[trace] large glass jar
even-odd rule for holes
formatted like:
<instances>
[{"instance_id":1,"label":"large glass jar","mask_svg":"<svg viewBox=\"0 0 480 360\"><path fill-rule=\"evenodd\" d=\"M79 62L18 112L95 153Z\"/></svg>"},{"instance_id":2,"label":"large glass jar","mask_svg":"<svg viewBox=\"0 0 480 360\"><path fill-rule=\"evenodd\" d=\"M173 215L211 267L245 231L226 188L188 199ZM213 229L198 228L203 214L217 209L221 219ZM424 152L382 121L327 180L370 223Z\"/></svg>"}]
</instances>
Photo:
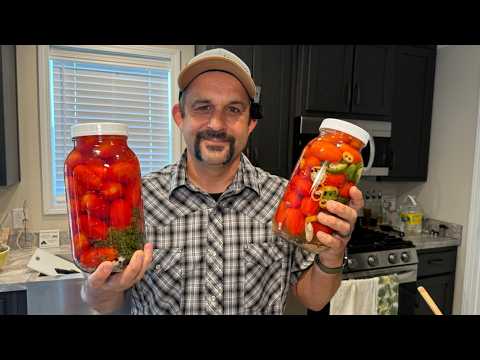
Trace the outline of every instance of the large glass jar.
<instances>
[{"instance_id":1,"label":"large glass jar","mask_svg":"<svg viewBox=\"0 0 480 360\"><path fill-rule=\"evenodd\" d=\"M317 215L321 212L328 212L326 206L327 200L334 200L349 205L350 197L349 192L351 187L359 183L364 167L361 151L370 139L370 156L368 168L370 168L374 158L374 144L368 132L349 122L336 119L325 119L319 127L320 134L305 146L292 174L283 196L272 220L274 233L291 242L311 252L318 253L327 248L318 241L316 234L320 231L331 234L334 230L318 222Z\"/></svg>"},{"instance_id":2,"label":"large glass jar","mask_svg":"<svg viewBox=\"0 0 480 360\"><path fill-rule=\"evenodd\" d=\"M65 160L64 172L69 223L73 257L77 266L86 272L93 272L102 261L115 261L114 271L118 272L123 270L129 262L134 252L143 248L145 242L144 229L144 220L140 164L135 154L127 145L127 128L126 124L110 123L85 123L72 126L72 136L74 147Z\"/></svg>"}]
</instances>

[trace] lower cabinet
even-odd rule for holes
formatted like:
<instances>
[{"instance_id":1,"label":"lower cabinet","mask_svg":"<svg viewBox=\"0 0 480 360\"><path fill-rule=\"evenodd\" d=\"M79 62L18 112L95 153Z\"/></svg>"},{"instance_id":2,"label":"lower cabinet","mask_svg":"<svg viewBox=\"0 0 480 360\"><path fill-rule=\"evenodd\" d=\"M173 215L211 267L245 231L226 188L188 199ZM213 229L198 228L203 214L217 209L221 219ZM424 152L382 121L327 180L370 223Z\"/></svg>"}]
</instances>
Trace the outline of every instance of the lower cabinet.
<instances>
[{"instance_id":1,"label":"lower cabinet","mask_svg":"<svg viewBox=\"0 0 480 360\"><path fill-rule=\"evenodd\" d=\"M456 247L443 248L423 250L418 251L419 262L417 280L417 286L423 286L428 292L443 314L448 315L452 314L456 263L457 251ZM433 315L432 311L418 292L415 310L415 315Z\"/></svg>"},{"instance_id":2,"label":"lower cabinet","mask_svg":"<svg viewBox=\"0 0 480 360\"><path fill-rule=\"evenodd\" d=\"M27 315L27 294L26 290L19 290L17 291L0 292L0 315Z\"/></svg>"}]
</instances>

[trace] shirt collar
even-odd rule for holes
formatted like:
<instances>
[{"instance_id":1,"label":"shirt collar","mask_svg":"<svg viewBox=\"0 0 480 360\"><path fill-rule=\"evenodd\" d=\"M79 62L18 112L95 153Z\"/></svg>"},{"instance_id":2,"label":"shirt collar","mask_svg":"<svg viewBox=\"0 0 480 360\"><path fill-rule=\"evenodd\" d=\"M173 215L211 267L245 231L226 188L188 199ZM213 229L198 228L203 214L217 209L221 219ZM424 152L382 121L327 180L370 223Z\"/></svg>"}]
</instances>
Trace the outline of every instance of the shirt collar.
<instances>
[{"instance_id":1,"label":"shirt collar","mask_svg":"<svg viewBox=\"0 0 480 360\"><path fill-rule=\"evenodd\" d=\"M240 165L233 181L224 193L239 193L246 187L251 189L260 195L259 185L257 179L257 175L255 167L251 163L246 156L242 152L240 160ZM182 155L176 166L174 166L171 174L171 178L169 196L177 189L184 186L194 191L200 191L194 185L188 182L186 171L187 161L187 150L185 150Z\"/></svg>"}]
</instances>

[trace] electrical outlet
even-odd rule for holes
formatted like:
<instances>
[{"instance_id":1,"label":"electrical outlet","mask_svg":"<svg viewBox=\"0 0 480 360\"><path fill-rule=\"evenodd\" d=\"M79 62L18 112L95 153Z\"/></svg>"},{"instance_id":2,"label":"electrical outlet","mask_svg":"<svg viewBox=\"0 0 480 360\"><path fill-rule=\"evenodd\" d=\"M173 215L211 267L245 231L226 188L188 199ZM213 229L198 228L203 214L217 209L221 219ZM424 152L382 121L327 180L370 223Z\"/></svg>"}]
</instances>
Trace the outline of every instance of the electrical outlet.
<instances>
[{"instance_id":1,"label":"electrical outlet","mask_svg":"<svg viewBox=\"0 0 480 360\"><path fill-rule=\"evenodd\" d=\"M15 208L17 209L12 209L12 225L13 229L23 229L24 227L24 220L27 220L26 215L24 219L24 209L22 208Z\"/></svg>"}]
</instances>

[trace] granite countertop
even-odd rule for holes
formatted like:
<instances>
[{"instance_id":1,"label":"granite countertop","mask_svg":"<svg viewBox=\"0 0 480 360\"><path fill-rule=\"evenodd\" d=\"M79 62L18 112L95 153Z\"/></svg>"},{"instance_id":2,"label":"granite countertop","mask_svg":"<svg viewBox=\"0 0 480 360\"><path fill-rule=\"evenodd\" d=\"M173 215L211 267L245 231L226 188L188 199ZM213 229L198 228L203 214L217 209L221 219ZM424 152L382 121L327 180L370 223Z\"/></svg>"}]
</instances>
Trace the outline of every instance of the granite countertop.
<instances>
[{"instance_id":1,"label":"granite countertop","mask_svg":"<svg viewBox=\"0 0 480 360\"><path fill-rule=\"evenodd\" d=\"M27 265L36 248L30 248L26 249L15 249L10 251L6 263L0 271L0 292L26 288L21 285L31 282L62 280L72 278L83 277L83 274L70 274L54 276L39 276L39 273L27 267ZM65 259L71 261L72 259L70 244L54 248L44 249Z\"/></svg>"},{"instance_id":2,"label":"granite countertop","mask_svg":"<svg viewBox=\"0 0 480 360\"><path fill-rule=\"evenodd\" d=\"M412 241L415 246L416 246L417 250L421 250L454 246L460 246L461 242L459 239L448 237L443 237L423 234L421 235L408 235L404 237L404 240Z\"/></svg>"}]
</instances>

